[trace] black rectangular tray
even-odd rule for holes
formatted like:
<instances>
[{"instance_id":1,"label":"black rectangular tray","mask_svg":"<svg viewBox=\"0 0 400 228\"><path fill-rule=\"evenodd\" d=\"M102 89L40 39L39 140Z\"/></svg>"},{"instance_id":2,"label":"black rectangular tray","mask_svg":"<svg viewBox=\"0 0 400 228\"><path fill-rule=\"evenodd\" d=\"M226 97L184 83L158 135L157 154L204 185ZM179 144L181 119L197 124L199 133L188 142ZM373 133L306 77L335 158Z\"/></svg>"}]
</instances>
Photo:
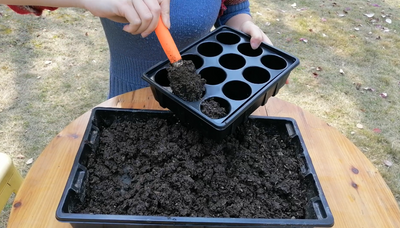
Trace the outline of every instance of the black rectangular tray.
<instances>
[{"instance_id":1,"label":"black rectangular tray","mask_svg":"<svg viewBox=\"0 0 400 228\"><path fill-rule=\"evenodd\" d=\"M250 37L246 34L226 26L222 26L216 29L210 34L190 45L181 51L182 59L193 61L198 73L202 78L206 79L205 92L200 100L192 102L186 101L175 95L169 86L168 73L166 69L171 66L168 60L159 63L143 74L142 78L149 83L155 98L163 108L167 108L176 114L183 124L196 127L207 136L221 138L232 133L236 127L260 106L264 105L271 96L275 96L288 79L290 72L300 63L297 58L275 47L262 43L258 49L253 50L250 45ZM211 118L201 111L201 104L211 98L227 111L227 115L218 119Z\"/></svg>"},{"instance_id":2,"label":"black rectangular tray","mask_svg":"<svg viewBox=\"0 0 400 228\"><path fill-rule=\"evenodd\" d=\"M307 181L307 185L310 191L307 197L306 219L277 219L259 218L255 219L245 218L219 218L185 217L144 216L128 215L84 214L72 213L73 208L81 201L83 201L86 195L86 188L88 184L88 171L86 168L89 154L95 154L99 145L99 136L102 130L100 129L105 129L113 123L124 121L142 122L153 118L172 119L178 121L170 111L159 111L105 108L95 108L92 112L89 122L82 141L56 212L56 217L58 221L69 223L74 227L172 227L200 227L302 227L332 227L334 220L315 171L310 157L304 143L295 120L290 118L286 118L250 116L248 121L253 121L266 128L276 129L276 133L283 136L290 137L292 142L294 141L299 159L303 160L304 166L300 171Z\"/></svg>"}]
</instances>

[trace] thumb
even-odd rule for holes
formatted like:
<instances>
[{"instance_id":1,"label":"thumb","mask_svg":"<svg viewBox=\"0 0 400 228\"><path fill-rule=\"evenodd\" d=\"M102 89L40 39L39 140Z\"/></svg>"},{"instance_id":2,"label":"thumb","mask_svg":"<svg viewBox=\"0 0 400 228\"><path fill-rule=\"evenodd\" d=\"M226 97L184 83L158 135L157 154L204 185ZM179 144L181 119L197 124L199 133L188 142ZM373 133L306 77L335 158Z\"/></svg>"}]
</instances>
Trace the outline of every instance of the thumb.
<instances>
[{"instance_id":1,"label":"thumb","mask_svg":"<svg viewBox=\"0 0 400 228\"><path fill-rule=\"evenodd\" d=\"M261 44L261 40L257 38L253 37L251 37L250 42L250 44L253 50L257 49L260 45Z\"/></svg>"},{"instance_id":2,"label":"thumb","mask_svg":"<svg viewBox=\"0 0 400 228\"><path fill-rule=\"evenodd\" d=\"M165 26L169 29L171 25L170 20L170 0L160 0L161 13L161 17Z\"/></svg>"}]
</instances>

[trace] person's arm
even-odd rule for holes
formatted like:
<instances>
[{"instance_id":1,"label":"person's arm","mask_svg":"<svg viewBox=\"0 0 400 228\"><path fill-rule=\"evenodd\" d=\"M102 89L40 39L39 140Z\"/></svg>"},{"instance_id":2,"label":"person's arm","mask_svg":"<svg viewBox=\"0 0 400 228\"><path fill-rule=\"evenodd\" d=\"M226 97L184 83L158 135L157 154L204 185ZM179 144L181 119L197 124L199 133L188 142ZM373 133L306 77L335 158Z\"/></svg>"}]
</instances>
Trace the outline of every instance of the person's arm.
<instances>
[{"instance_id":1,"label":"person's arm","mask_svg":"<svg viewBox=\"0 0 400 228\"><path fill-rule=\"evenodd\" d=\"M20 5L8 5L8 7L19 14L33 14L37 16L41 16L44 10L48 10L52 11L57 9L57 7L38 6Z\"/></svg>"},{"instance_id":2,"label":"person's arm","mask_svg":"<svg viewBox=\"0 0 400 228\"><path fill-rule=\"evenodd\" d=\"M13 5L21 5L40 6L59 7L80 7L82 1L80 0L69 0L71 1L65 0L0 0L0 4Z\"/></svg>"},{"instance_id":3,"label":"person's arm","mask_svg":"<svg viewBox=\"0 0 400 228\"><path fill-rule=\"evenodd\" d=\"M35 6L58 7L74 7L83 8L89 10L93 15L101 17L108 18L117 22L130 23L123 28L126 31L133 34L140 34L144 37L147 36L154 31L158 23L161 14L161 16L164 23L169 29L170 25L169 8L170 4L170 0L0 0L0 4L20 6Z\"/></svg>"},{"instance_id":4,"label":"person's arm","mask_svg":"<svg viewBox=\"0 0 400 228\"><path fill-rule=\"evenodd\" d=\"M268 37L252 20L249 8L250 4L248 0L224 0L224 6L226 6L217 22L217 26L224 24L231 27L244 32L245 33L250 35L251 37L250 43L253 49L258 48L262 41L271 45L273 45L271 41Z\"/></svg>"}]
</instances>

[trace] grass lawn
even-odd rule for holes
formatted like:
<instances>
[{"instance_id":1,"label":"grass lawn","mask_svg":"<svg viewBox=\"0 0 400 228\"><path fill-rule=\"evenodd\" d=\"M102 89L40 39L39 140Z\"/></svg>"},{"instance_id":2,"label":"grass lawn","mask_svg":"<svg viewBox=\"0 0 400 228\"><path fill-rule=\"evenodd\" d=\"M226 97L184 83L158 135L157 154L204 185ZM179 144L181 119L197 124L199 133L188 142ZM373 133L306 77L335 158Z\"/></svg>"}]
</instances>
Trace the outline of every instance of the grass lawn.
<instances>
[{"instance_id":1,"label":"grass lawn","mask_svg":"<svg viewBox=\"0 0 400 228\"><path fill-rule=\"evenodd\" d=\"M296 56L300 59L300 65L291 73L288 84L283 87L277 97L293 103L314 114L336 128L352 141L370 160L379 170L400 204L400 50L400 3L396 0L385 0L367 1L363 0L343 1L326 0L322 1L302 0L296 1L268 0L253 0L251 8L255 22L266 32L276 47ZM30 159L35 160L47 144L70 122L94 106L106 100L108 88L108 46L99 20L89 12L79 9L62 9L52 12L47 12L41 17L17 15L4 6L0 6L0 150L11 155L16 165L24 176L32 165L26 163ZM11 204L0 215L0 228L5 227Z\"/></svg>"}]
</instances>

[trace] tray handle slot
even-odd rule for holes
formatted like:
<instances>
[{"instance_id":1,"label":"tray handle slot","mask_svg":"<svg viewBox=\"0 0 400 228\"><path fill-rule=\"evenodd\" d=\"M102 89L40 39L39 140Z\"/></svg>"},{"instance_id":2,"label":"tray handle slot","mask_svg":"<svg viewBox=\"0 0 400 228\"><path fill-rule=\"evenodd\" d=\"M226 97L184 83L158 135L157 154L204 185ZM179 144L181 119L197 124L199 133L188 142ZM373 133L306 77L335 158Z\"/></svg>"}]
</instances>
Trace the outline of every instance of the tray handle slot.
<instances>
[{"instance_id":1,"label":"tray handle slot","mask_svg":"<svg viewBox=\"0 0 400 228\"><path fill-rule=\"evenodd\" d=\"M75 176L71 185L71 189L76 193L80 201L83 203L86 195L86 188L88 181L88 173L86 167L83 166L79 164L77 170L75 174Z\"/></svg>"},{"instance_id":2,"label":"tray handle slot","mask_svg":"<svg viewBox=\"0 0 400 228\"><path fill-rule=\"evenodd\" d=\"M314 210L318 219L323 219L327 218L327 214L323 206L323 204L320 198L318 197L313 197L311 200L311 201L313 205Z\"/></svg>"},{"instance_id":3,"label":"tray handle slot","mask_svg":"<svg viewBox=\"0 0 400 228\"><path fill-rule=\"evenodd\" d=\"M289 136L291 138L295 138L293 137L297 136L296 132L292 124L290 123L286 123L285 125Z\"/></svg>"}]
</instances>

